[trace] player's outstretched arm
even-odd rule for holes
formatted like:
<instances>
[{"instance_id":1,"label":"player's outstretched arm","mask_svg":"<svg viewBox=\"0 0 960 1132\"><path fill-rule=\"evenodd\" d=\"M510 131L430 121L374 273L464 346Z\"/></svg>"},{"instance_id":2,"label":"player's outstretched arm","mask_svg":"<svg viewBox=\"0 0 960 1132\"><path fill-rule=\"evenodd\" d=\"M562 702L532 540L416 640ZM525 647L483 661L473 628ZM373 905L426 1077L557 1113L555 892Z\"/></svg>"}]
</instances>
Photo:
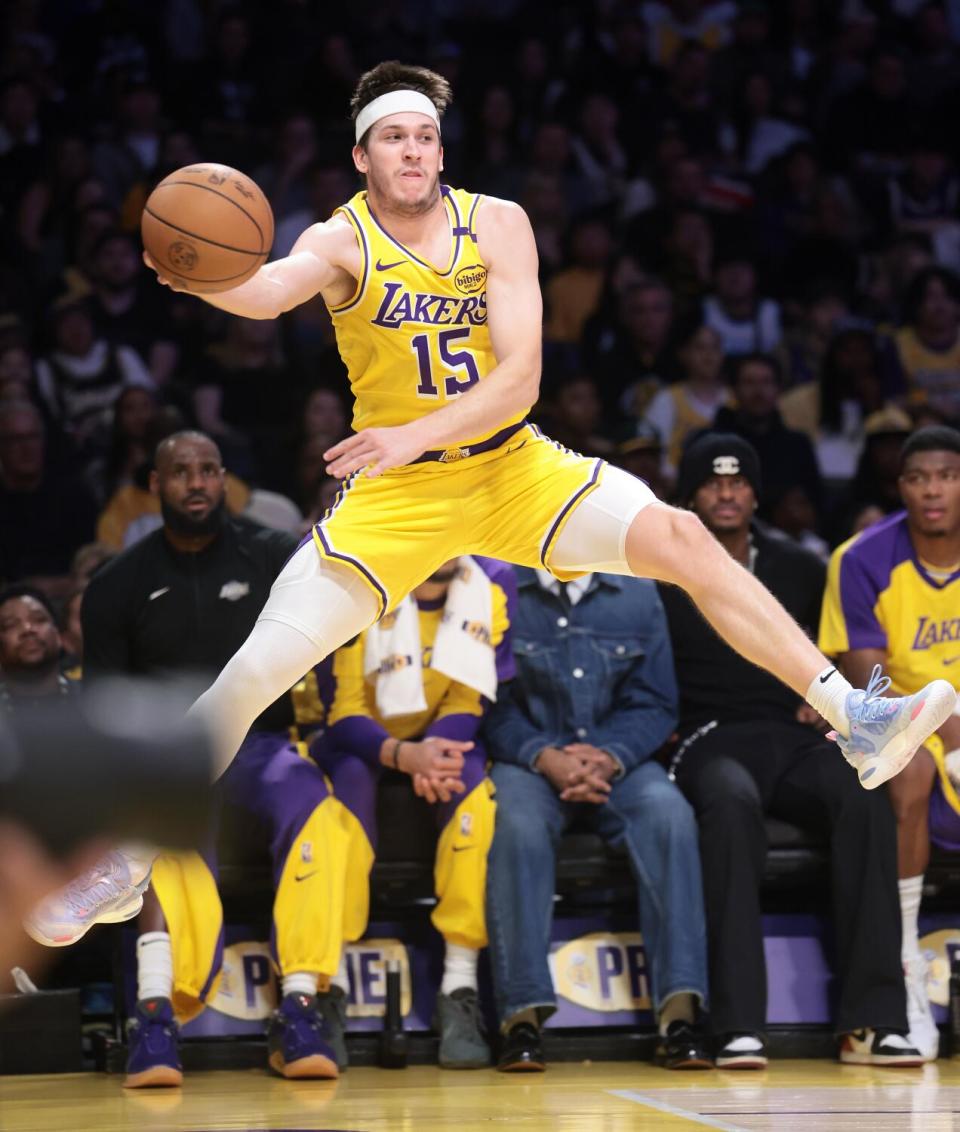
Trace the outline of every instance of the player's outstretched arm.
<instances>
[{"instance_id":1,"label":"player's outstretched arm","mask_svg":"<svg viewBox=\"0 0 960 1132\"><path fill-rule=\"evenodd\" d=\"M334 305L352 294L360 268L359 252L353 231L347 223L336 219L313 225L302 233L288 256L264 265L247 281L232 289L214 294L193 293L211 305L233 314L252 319L273 319L321 293ZM186 290L161 273L146 251L143 259L157 274L160 282L176 290Z\"/></svg>"}]
</instances>

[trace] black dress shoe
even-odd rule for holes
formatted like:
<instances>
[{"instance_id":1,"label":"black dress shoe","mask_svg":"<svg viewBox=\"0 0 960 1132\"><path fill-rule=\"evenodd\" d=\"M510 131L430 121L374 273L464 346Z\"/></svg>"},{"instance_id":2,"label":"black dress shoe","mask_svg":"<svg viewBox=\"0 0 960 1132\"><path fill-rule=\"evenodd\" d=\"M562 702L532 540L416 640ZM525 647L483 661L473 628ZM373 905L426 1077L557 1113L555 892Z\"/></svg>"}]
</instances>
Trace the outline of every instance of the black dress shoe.
<instances>
[{"instance_id":1,"label":"black dress shoe","mask_svg":"<svg viewBox=\"0 0 960 1132\"><path fill-rule=\"evenodd\" d=\"M540 1030L528 1022L520 1022L513 1026L507 1033L504 1039L497 1067L500 1072L537 1072L544 1071L546 1066L542 1050Z\"/></svg>"},{"instance_id":2,"label":"black dress shoe","mask_svg":"<svg viewBox=\"0 0 960 1132\"><path fill-rule=\"evenodd\" d=\"M676 1020L669 1025L666 1035L662 1036L656 1052L657 1063L666 1069L708 1069L714 1066L707 1050L705 1039L698 1028L683 1020Z\"/></svg>"}]
</instances>

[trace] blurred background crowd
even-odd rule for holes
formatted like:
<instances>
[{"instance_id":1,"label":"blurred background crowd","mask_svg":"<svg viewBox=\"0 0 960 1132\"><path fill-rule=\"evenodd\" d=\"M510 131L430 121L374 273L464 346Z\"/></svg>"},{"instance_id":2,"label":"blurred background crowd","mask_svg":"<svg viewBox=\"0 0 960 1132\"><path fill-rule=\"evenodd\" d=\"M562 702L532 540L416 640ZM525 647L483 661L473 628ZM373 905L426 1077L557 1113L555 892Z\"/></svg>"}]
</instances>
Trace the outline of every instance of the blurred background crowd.
<instances>
[{"instance_id":1,"label":"blurred background crowd","mask_svg":"<svg viewBox=\"0 0 960 1132\"><path fill-rule=\"evenodd\" d=\"M762 465L761 517L822 556L851 533L898 506L898 447L916 424L960 422L960 181L955 123L960 107L960 4L919 0L559 0L549 6L529 0L358 0L339 9L310 0L233 3L214 0L7 0L0 16L0 580L37 582L66 605L98 561L160 525L159 504L145 488L155 442L191 422L212 435L225 455L230 509L294 531L320 516L337 489L324 475L322 452L349 429L349 395L328 316L319 297L271 323L241 320L158 286L140 260L139 217L150 188L171 170L198 160L232 163L258 180L276 212L275 258L359 188L350 159L349 95L361 71L386 58L421 62L450 78L456 97L444 120L445 176L451 183L521 202L535 227L546 307L543 392L534 416L552 436L578 451L606 456L642 476L669 500L685 439L710 424L751 440Z\"/></svg>"}]
</instances>

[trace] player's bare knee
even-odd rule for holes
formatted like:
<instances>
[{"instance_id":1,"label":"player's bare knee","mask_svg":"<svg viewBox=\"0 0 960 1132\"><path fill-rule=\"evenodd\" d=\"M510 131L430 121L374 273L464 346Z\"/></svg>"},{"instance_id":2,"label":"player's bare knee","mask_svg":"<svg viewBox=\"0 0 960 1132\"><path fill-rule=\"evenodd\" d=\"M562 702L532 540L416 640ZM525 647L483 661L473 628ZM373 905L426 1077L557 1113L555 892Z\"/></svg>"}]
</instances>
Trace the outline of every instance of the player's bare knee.
<instances>
[{"instance_id":1,"label":"player's bare knee","mask_svg":"<svg viewBox=\"0 0 960 1132\"><path fill-rule=\"evenodd\" d=\"M720 552L725 553L694 512L661 505L649 507L636 521L628 536L628 558L636 573L676 584L693 595L708 581L711 571L705 565Z\"/></svg>"}]
</instances>

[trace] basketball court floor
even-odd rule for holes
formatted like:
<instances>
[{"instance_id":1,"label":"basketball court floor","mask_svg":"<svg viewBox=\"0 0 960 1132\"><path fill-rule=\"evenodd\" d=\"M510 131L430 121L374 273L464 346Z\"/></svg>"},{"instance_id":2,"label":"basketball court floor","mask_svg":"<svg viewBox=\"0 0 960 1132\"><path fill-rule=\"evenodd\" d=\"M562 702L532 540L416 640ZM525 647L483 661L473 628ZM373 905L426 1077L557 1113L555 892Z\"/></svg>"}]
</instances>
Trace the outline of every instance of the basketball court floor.
<instances>
[{"instance_id":1,"label":"basketball court floor","mask_svg":"<svg viewBox=\"0 0 960 1132\"><path fill-rule=\"evenodd\" d=\"M5 1132L253 1132L426 1132L430 1130L477 1132L499 1128L528 1132L623 1132L641 1130L799 1130L894 1132L960 1132L960 1063L943 1060L922 1070L903 1071L841 1066L830 1062L782 1060L763 1073L672 1073L642 1064L557 1064L544 1075L508 1076L490 1072L446 1072L430 1067L413 1067L398 1072L356 1067L335 1083L280 1081L259 1070L195 1073L182 1090L124 1091L118 1077L95 1074L1 1078L0 1083L0 1127Z\"/></svg>"}]
</instances>

